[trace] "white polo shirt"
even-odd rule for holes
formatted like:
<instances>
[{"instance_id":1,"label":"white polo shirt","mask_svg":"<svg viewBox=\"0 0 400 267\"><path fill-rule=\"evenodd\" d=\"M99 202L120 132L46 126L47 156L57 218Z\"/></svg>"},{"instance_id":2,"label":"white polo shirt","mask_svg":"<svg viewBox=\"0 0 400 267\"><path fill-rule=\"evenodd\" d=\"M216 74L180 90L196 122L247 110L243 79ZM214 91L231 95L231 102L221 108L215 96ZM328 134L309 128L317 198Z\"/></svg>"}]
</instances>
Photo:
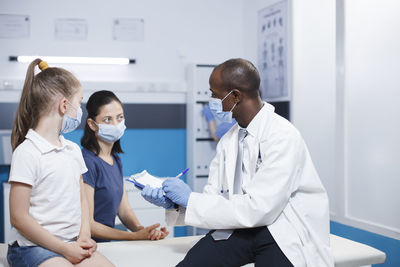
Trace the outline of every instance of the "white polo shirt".
<instances>
[{"instance_id":1,"label":"white polo shirt","mask_svg":"<svg viewBox=\"0 0 400 267\"><path fill-rule=\"evenodd\" d=\"M79 146L60 135L61 147L54 146L32 129L30 129L26 136L26 140L17 147L13 153L12 158L9 182L18 182L31 185L32 189L31 193L29 213L42 227L55 236L66 242L74 239L79 235L81 220L80 181L80 176L87 171ZM23 236L14 228L12 228L11 235L10 244L17 240L20 246L30 246L36 245Z\"/></svg>"}]
</instances>

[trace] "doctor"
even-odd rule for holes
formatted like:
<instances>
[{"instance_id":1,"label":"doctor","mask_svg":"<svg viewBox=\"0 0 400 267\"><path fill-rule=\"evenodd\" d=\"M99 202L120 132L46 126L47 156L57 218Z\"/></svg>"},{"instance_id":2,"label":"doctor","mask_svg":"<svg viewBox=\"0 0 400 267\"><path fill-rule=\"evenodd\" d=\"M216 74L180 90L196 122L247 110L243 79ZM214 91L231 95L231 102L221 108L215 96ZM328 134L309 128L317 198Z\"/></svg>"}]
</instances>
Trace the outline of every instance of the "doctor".
<instances>
[{"instance_id":1,"label":"doctor","mask_svg":"<svg viewBox=\"0 0 400 267\"><path fill-rule=\"evenodd\" d=\"M191 192L190 188L180 179L172 178L164 181L162 189L166 195L159 189L145 188L142 192L143 197L153 203L167 209L167 219L170 223L191 225L197 227L213 229L192 248L177 266L240 266L252 262L257 266L303 266L316 267L333 266L333 258L330 251L329 230L329 211L327 194L315 169L304 141L297 129L288 121L275 113L273 106L261 100L259 92L260 78L257 69L249 61L241 59L231 59L217 66L213 71L210 78L210 89L212 93L210 107L220 119L229 122L233 116L238 123L222 137L217 146L217 153L210 166L208 182L202 193ZM173 203L179 204L179 209L175 210Z\"/></svg>"}]
</instances>

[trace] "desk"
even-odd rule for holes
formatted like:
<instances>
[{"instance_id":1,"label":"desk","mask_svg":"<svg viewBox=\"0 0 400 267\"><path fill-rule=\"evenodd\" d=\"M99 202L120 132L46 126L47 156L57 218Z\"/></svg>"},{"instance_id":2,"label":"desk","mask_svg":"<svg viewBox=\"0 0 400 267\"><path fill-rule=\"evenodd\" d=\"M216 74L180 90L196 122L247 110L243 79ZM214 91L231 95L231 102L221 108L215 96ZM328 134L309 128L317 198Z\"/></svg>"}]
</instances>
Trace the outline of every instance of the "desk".
<instances>
[{"instance_id":1,"label":"desk","mask_svg":"<svg viewBox=\"0 0 400 267\"><path fill-rule=\"evenodd\" d=\"M132 266L161 267L169 267L174 266L183 259L187 252L201 237L199 236L191 236L187 237L171 238L158 241L129 241L102 243L98 243L98 250L118 267ZM383 263L386 257L385 253L366 245L343 238L331 234L331 244L332 250L335 260L335 267L352 267ZM8 266L6 260L7 244L0 244L0 266ZM247 267L254 266L252 263L245 266Z\"/></svg>"}]
</instances>

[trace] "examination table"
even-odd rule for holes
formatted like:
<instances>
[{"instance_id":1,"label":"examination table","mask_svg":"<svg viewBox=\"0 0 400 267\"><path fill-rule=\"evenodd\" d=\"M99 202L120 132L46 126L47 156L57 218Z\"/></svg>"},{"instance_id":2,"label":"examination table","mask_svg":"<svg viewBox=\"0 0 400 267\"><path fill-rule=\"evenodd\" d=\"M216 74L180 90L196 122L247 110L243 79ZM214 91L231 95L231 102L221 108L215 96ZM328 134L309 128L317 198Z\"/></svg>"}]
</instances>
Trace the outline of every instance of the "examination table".
<instances>
[{"instance_id":1,"label":"examination table","mask_svg":"<svg viewBox=\"0 0 400 267\"><path fill-rule=\"evenodd\" d=\"M98 243L98 250L113 262L116 266L121 267L141 266L146 267L159 267L163 266L167 267L174 266L183 259L188 250L202 237L200 236L191 236L187 237L169 238L159 241L130 241ZM343 238L331 234L331 245L335 261L335 267L349 267L362 266L374 264L383 263L386 257L385 253L366 245ZM7 250L7 244L0 244L0 266L8 266L6 258ZM245 267L252 266L254 264L249 264Z\"/></svg>"}]
</instances>

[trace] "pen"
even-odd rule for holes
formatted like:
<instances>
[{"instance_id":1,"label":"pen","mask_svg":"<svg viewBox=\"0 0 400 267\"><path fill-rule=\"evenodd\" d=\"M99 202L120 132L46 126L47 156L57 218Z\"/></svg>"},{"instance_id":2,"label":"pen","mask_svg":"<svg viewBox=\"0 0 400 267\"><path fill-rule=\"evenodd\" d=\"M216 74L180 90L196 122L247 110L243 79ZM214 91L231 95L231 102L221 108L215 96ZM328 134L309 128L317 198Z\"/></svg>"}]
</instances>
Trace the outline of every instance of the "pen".
<instances>
[{"instance_id":1,"label":"pen","mask_svg":"<svg viewBox=\"0 0 400 267\"><path fill-rule=\"evenodd\" d=\"M144 185L141 184L137 182L130 179L125 179L125 180L134 184L135 186L136 187L141 190L144 188Z\"/></svg>"},{"instance_id":2,"label":"pen","mask_svg":"<svg viewBox=\"0 0 400 267\"><path fill-rule=\"evenodd\" d=\"M187 171L191 168L188 168L186 169L177 175L176 178L180 178L182 176L187 172L189 172Z\"/></svg>"}]
</instances>

